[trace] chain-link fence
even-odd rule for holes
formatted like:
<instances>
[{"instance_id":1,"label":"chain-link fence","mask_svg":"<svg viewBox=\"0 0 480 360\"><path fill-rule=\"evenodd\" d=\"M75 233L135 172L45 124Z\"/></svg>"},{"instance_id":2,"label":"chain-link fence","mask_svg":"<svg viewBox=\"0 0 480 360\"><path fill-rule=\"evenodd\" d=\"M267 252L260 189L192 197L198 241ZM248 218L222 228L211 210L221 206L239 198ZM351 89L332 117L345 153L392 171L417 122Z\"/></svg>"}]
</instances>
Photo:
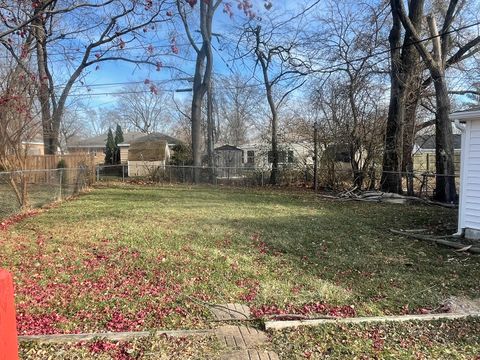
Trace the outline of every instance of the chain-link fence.
<instances>
[{"instance_id":1,"label":"chain-link fence","mask_svg":"<svg viewBox=\"0 0 480 360\"><path fill-rule=\"evenodd\" d=\"M149 182L163 184L207 184L244 187L266 186L270 184L271 169L248 167L203 167L166 165L162 166L136 165L134 175L126 164L108 166L101 165L93 169L86 167L53 169L49 170L28 170L8 172L0 172L0 219L16 213L25 208L37 208L49 203L60 200L78 193L93 182L103 182L116 181L144 183ZM318 172L318 181L319 189L339 191L355 188L357 181L356 177L361 176L362 189L374 190L379 188L382 172L372 169L366 173L359 172L355 174L350 169L334 167L319 167ZM415 172L401 173L404 190L411 189L410 195L429 197L434 195L436 174L429 172ZM279 168L277 184L281 186L312 187L313 181L313 166L306 165L302 166L283 166ZM455 176L457 189L459 185L459 177Z\"/></svg>"},{"instance_id":2,"label":"chain-link fence","mask_svg":"<svg viewBox=\"0 0 480 360\"><path fill-rule=\"evenodd\" d=\"M237 186L265 186L270 184L271 169L248 167L217 167L213 168L203 167L166 165L162 166L136 165L134 175L127 164L108 166L97 166L96 171L96 180L100 182L110 181L139 182L147 181L156 183L181 184L207 184ZM362 189L374 190L380 188L382 173L381 169L370 169L364 172L359 171L355 173L349 168L337 166L330 167L319 167L318 172L318 184L320 189L339 191L355 187L360 182ZM403 186L406 194L424 197L434 196L436 176L434 172L419 171L399 173L402 178ZM278 186L296 186L311 187L313 183L313 175L314 171L312 165L297 165L293 166L281 166L278 170ZM455 175L457 186L459 186L459 176Z\"/></svg>"},{"instance_id":3,"label":"chain-link fence","mask_svg":"<svg viewBox=\"0 0 480 360\"><path fill-rule=\"evenodd\" d=\"M133 175L127 164L113 165L98 166L96 169L96 180L100 182L104 182L112 180L117 181L147 181L160 183L181 184L181 183L190 184L194 183L201 184L228 185L233 186L264 186L269 184L270 180L271 170L267 169L250 167L204 167L167 165L163 166L135 165L135 172ZM311 167L281 167L278 172L278 184L283 185L304 184L310 182L313 177L313 171Z\"/></svg>"},{"instance_id":4,"label":"chain-link fence","mask_svg":"<svg viewBox=\"0 0 480 360\"><path fill-rule=\"evenodd\" d=\"M19 212L23 209L34 208L38 208L47 204L64 199L78 193L87 187L93 178L87 167L82 167L78 168L68 168L37 170L21 170L9 172L0 172L0 219L4 218Z\"/></svg>"}]
</instances>

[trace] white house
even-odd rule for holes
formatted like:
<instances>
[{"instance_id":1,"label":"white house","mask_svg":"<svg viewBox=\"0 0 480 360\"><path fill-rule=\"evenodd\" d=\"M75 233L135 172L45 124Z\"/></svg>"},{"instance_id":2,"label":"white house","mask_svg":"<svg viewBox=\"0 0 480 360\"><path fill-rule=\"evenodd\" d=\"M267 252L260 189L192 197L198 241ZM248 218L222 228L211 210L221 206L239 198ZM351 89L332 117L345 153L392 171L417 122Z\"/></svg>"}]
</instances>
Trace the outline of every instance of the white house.
<instances>
[{"instance_id":1,"label":"white house","mask_svg":"<svg viewBox=\"0 0 480 360\"><path fill-rule=\"evenodd\" d=\"M475 239L480 239L480 109L453 113L450 117L455 121L456 127L462 131L462 135L461 144L462 142L460 181L460 192L458 230L458 234L465 233L465 237Z\"/></svg>"},{"instance_id":2,"label":"white house","mask_svg":"<svg viewBox=\"0 0 480 360\"><path fill-rule=\"evenodd\" d=\"M281 143L278 145L279 151L279 163L282 165L300 165L304 166L307 164L313 164L313 144L306 142L301 143ZM252 144L245 144L238 146L243 152L243 162L246 167L270 168L272 162L271 155L271 145L267 143L254 143Z\"/></svg>"}]
</instances>

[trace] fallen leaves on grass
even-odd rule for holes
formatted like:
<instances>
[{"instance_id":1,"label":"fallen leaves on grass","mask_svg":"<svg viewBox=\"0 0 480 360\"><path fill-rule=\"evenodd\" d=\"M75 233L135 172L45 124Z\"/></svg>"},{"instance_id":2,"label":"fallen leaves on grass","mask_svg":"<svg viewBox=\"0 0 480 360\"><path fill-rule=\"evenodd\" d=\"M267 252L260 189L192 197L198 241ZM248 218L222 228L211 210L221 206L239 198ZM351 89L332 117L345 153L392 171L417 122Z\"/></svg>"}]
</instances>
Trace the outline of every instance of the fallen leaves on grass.
<instances>
[{"instance_id":1,"label":"fallen leaves on grass","mask_svg":"<svg viewBox=\"0 0 480 360\"><path fill-rule=\"evenodd\" d=\"M11 216L3 220L0 224L0 230L6 230L11 226L16 224L25 219L29 217L32 217L38 214L40 212L37 210L30 210L25 212Z\"/></svg>"},{"instance_id":2,"label":"fallen leaves on grass","mask_svg":"<svg viewBox=\"0 0 480 360\"><path fill-rule=\"evenodd\" d=\"M24 360L43 360L47 359L66 360L126 360L149 359L154 360L187 359L210 359L217 358L221 348L216 336L188 337L171 337L164 335L151 335L150 337L128 341L109 341L101 339L73 344L22 343L20 347L20 357Z\"/></svg>"},{"instance_id":3,"label":"fallen leaves on grass","mask_svg":"<svg viewBox=\"0 0 480 360\"><path fill-rule=\"evenodd\" d=\"M320 314L343 318L350 317L355 317L356 315L355 307L352 305L336 306L321 302L314 302L316 303L311 303L300 306L289 304L282 307L275 305L268 305L254 306L250 309L253 316L260 318L272 315L294 314L305 315Z\"/></svg>"}]
</instances>

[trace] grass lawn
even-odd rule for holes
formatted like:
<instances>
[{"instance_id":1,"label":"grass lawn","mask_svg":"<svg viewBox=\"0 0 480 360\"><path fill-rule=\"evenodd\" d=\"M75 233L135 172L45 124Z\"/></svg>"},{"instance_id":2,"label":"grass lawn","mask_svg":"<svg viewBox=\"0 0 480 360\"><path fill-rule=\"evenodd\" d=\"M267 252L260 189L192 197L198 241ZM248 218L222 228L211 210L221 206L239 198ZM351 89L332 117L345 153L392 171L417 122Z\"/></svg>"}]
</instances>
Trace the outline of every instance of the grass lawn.
<instances>
[{"instance_id":1,"label":"grass lawn","mask_svg":"<svg viewBox=\"0 0 480 360\"><path fill-rule=\"evenodd\" d=\"M274 333L272 346L282 358L287 359L376 359L406 360L415 359L474 359L478 360L480 352L480 320L476 318L464 320L437 321L426 323L415 322L401 323L349 325L333 325L311 328L304 327L297 329L278 332Z\"/></svg>"},{"instance_id":2,"label":"grass lawn","mask_svg":"<svg viewBox=\"0 0 480 360\"><path fill-rule=\"evenodd\" d=\"M258 317L285 312L306 314L321 313L342 316L418 313L436 309L444 299L453 296L479 297L480 258L391 234L389 228L403 229L426 228L445 233L455 231L456 212L445 208L331 201L315 198L311 193L265 190L176 186L157 187L118 185L97 188L91 192L23 221L0 232L0 266L13 272L16 284L18 325L20 334L40 334L157 329L203 328L216 326L204 304L236 302L247 303ZM308 348L308 342L323 335L322 331L302 330L299 335L295 332L282 332L273 336L273 340L287 336ZM465 327L478 330L478 323L462 323ZM297 348L284 349L285 354L297 354Z\"/></svg>"}]
</instances>

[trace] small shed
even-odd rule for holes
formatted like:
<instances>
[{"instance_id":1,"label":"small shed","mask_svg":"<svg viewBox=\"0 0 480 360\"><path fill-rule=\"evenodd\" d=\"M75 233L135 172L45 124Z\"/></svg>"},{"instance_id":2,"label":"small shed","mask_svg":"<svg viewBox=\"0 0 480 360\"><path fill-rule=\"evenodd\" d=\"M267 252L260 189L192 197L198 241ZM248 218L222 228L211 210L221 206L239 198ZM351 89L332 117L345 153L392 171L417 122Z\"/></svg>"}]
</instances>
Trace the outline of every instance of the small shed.
<instances>
[{"instance_id":1,"label":"small shed","mask_svg":"<svg viewBox=\"0 0 480 360\"><path fill-rule=\"evenodd\" d=\"M462 147L461 157L459 216L458 223L458 234L464 233L466 238L476 239L480 239L480 109L466 111L453 113L451 117L455 122L456 127L462 131L461 141Z\"/></svg>"},{"instance_id":2,"label":"small shed","mask_svg":"<svg viewBox=\"0 0 480 360\"><path fill-rule=\"evenodd\" d=\"M239 176L239 168L243 167L243 150L237 147L229 145L224 145L214 149L214 156L215 166L217 169L217 176L220 178L230 177L234 177Z\"/></svg>"},{"instance_id":3,"label":"small shed","mask_svg":"<svg viewBox=\"0 0 480 360\"><path fill-rule=\"evenodd\" d=\"M170 150L167 141L154 134L151 134L140 138L131 143L128 149L128 176L148 176L159 169L164 169L170 158Z\"/></svg>"}]
</instances>

